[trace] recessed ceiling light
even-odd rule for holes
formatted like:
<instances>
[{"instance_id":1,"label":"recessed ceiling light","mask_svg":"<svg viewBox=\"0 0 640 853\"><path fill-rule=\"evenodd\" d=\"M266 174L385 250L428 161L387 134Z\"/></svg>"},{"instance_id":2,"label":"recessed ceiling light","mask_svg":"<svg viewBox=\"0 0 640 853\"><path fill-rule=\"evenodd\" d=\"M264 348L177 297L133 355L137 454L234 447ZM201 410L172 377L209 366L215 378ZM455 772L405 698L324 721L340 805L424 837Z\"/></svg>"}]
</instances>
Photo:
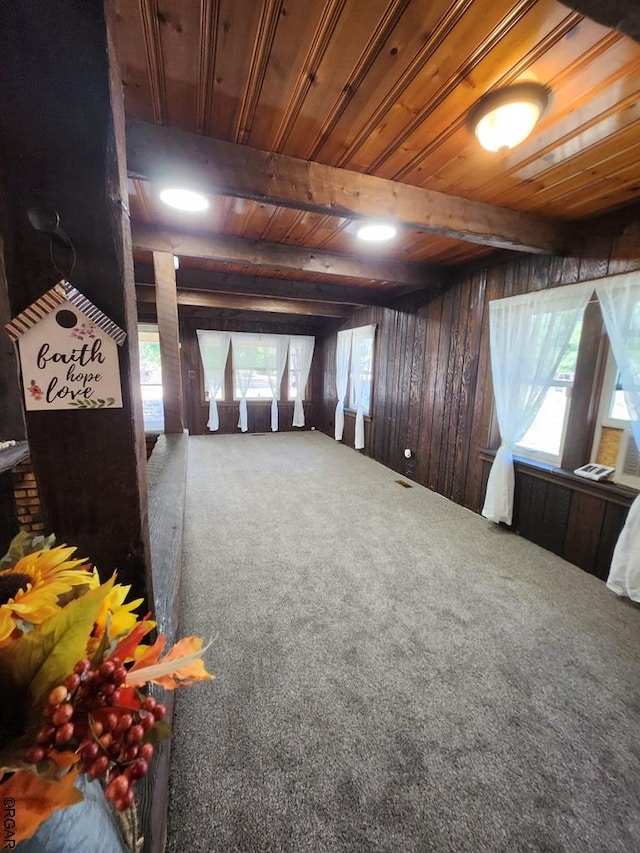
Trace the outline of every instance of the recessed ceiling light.
<instances>
[{"instance_id":1,"label":"recessed ceiling light","mask_svg":"<svg viewBox=\"0 0 640 853\"><path fill-rule=\"evenodd\" d=\"M489 93L478 102L469 115L469 124L481 145L487 150L494 152L513 148L529 136L547 105L549 97L549 91L539 83L525 82L505 87Z\"/></svg>"},{"instance_id":2,"label":"recessed ceiling light","mask_svg":"<svg viewBox=\"0 0 640 853\"><path fill-rule=\"evenodd\" d=\"M396 235L397 231L394 226L384 223L370 223L359 227L356 233L358 238L364 241L371 242L383 242L393 239Z\"/></svg>"},{"instance_id":3,"label":"recessed ceiling light","mask_svg":"<svg viewBox=\"0 0 640 853\"><path fill-rule=\"evenodd\" d=\"M196 212L203 211L209 207L209 203L206 197L198 193L189 190L177 188L169 188L160 192L160 199L167 205L183 211Z\"/></svg>"}]
</instances>

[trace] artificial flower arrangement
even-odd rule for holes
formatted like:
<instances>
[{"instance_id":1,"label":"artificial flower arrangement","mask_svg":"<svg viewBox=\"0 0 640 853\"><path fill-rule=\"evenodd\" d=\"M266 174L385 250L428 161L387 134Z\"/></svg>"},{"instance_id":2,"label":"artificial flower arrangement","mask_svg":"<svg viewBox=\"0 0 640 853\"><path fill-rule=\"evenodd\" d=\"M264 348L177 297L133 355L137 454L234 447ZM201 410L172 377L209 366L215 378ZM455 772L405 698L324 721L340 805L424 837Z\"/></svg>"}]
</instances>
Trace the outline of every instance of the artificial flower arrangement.
<instances>
[{"instance_id":1,"label":"artificial flower arrangement","mask_svg":"<svg viewBox=\"0 0 640 853\"><path fill-rule=\"evenodd\" d=\"M166 638L161 635L150 645L142 642L157 625L149 617L139 618L134 613L143 600L125 601L130 588L117 583L116 574L102 584L96 571L85 559L71 559L77 548L54 544L54 537L33 539L24 531L15 538L0 565L0 797L6 808L13 803L19 818L11 832L11 847L32 835L49 814L79 802L84 798L75 785L80 773L92 780L102 780L105 796L119 813L133 806L135 783L147 774L156 741L169 735L164 707L145 690L151 683L170 689L213 678L204 667L202 640L192 636L179 641L162 657Z\"/></svg>"}]
</instances>

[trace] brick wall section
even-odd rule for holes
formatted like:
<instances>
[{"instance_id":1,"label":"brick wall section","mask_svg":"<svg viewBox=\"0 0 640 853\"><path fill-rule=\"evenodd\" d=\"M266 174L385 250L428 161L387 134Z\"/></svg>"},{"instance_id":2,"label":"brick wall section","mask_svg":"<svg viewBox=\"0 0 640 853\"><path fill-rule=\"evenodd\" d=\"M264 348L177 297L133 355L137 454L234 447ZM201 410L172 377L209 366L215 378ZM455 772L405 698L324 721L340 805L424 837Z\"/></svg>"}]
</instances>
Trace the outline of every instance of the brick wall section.
<instances>
[{"instance_id":1,"label":"brick wall section","mask_svg":"<svg viewBox=\"0 0 640 853\"><path fill-rule=\"evenodd\" d=\"M27 458L12 470L15 500L18 523L20 528L37 535L44 533L44 524L37 485L30 458Z\"/></svg>"}]
</instances>

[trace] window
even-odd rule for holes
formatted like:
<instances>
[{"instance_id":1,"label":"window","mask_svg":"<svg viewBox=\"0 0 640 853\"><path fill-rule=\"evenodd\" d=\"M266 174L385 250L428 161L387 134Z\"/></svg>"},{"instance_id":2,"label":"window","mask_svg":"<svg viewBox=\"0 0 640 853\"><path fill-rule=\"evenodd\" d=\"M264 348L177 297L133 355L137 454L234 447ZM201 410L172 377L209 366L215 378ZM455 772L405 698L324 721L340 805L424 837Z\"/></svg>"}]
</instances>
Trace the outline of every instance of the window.
<instances>
[{"instance_id":1,"label":"window","mask_svg":"<svg viewBox=\"0 0 640 853\"><path fill-rule=\"evenodd\" d=\"M371 391L373 367L373 343L375 331L375 325L352 329L340 330L337 335L336 350L336 385L337 401L335 419L335 440L342 440L344 429L344 410L345 406L354 410L356 415L355 424L354 447L359 450L365 447L364 415L370 413L371 405Z\"/></svg>"},{"instance_id":2,"label":"window","mask_svg":"<svg viewBox=\"0 0 640 853\"><path fill-rule=\"evenodd\" d=\"M579 345L582 332L582 320L576 324L570 340L561 358L550 386L546 392L541 406L532 424L525 435L515 447L516 453L531 458L559 465L562 458L576 370Z\"/></svg>"},{"instance_id":3,"label":"window","mask_svg":"<svg viewBox=\"0 0 640 853\"><path fill-rule=\"evenodd\" d=\"M197 330L196 333L198 341L202 364L204 369L203 376L204 399L208 402L213 401L222 401L224 397L224 377L230 343L230 333L226 332L203 330Z\"/></svg>"},{"instance_id":4,"label":"window","mask_svg":"<svg viewBox=\"0 0 640 853\"><path fill-rule=\"evenodd\" d=\"M164 425L163 394L159 335L157 326L152 324L138 324L139 348L140 380L143 409L143 415L144 427L146 431L163 431Z\"/></svg>"},{"instance_id":5,"label":"window","mask_svg":"<svg viewBox=\"0 0 640 853\"><path fill-rule=\"evenodd\" d=\"M601 396L601 402L599 414L599 423L604 426L618 427L624 429L630 426L631 417L625 401L624 391L622 389L621 377L612 352L609 348Z\"/></svg>"},{"instance_id":6,"label":"window","mask_svg":"<svg viewBox=\"0 0 640 853\"><path fill-rule=\"evenodd\" d=\"M314 336L292 336L289 341L288 383L287 396L288 401L295 401L299 398L306 401L308 393L307 385L311 361L313 355L315 340Z\"/></svg>"},{"instance_id":7,"label":"window","mask_svg":"<svg viewBox=\"0 0 640 853\"><path fill-rule=\"evenodd\" d=\"M609 349L603 381L595 435L592 450L592 459L614 466L615 470L611 478L616 482L636 488L640 488L640 455L631 428L631 417L622 387L621 377L612 351Z\"/></svg>"},{"instance_id":8,"label":"window","mask_svg":"<svg viewBox=\"0 0 640 853\"><path fill-rule=\"evenodd\" d=\"M626 429L621 437L620 446L616 462L616 469L614 477L616 482L633 487L640 490L640 450L637 445L631 429Z\"/></svg>"},{"instance_id":9,"label":"window","mask_svg":"<svg viewBox=\"0 0 640 853\"><path fill-rule=\"evenodd\" d=\"M637 295L639 286L636 273L612 277L575 286L592 288L581 320L577 322L561 355L536 416L524 436L514 447L516 455L561 467L571 471L590 462L615 467L612 480L640 488L640 473L636 472L638 448L632 433L634 422L629 406L635 407L638 391L636 379L640 357L640 303ZM536 392L536 381L520 371L518 380L531 398ZM609 333L616 336L617 346L625 360L622 372L614 357ZM624 394L621 373L628 370L629 394ZM519 329L518 337L528 334L525 329ZM537 315L532 314L531 324Z\"/></svg>"},{"instance_id":10,"label":"window","mask_svg":"<svg viewBox=\"0 0 640 853\"><path fill-rule=\"evenodd\" d=\"M315 336L220 332L213 330L196 330L203 373L202 398L205 402L214 401L269 401L282 398L294 403L298 397L298 389L302 388L302 401L309 397L308 379L315 342Z\"/></svg>"},{"instance_id":11,"label":"window","mask_svg":"<svg viewBox=\"0 0 640 853\"><path fill-rule=\"evenodd\" d=\"M246 333L232 335L233 389L234 400L262 400L271 400L279 395L279 384L287 348L287 337L272 335L254 335Z\"/></svg>"},{"instance_id":12,"label":"window","mask_svg":"<svg viewBox=\"0 0 640 853\"><path fill-rule=\"evenodd\" d=\"M356 410L361 405L363 413L369 416L371 404L371 392L373 372L373 346L375 326L366 326L353 329L352 334L351 355L349 375L349 409Z\"/></svg>"}]
</instances>

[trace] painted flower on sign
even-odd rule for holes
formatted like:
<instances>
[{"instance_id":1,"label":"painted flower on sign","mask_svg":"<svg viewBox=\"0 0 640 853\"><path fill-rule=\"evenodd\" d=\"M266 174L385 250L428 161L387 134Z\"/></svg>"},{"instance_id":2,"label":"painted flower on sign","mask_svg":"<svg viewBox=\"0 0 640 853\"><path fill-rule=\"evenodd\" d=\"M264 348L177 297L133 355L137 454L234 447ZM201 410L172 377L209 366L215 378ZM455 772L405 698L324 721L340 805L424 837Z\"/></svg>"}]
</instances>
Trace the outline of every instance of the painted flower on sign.
<instances>
[{"instance_id":1,"label":"painted flower on sign","mask_svg":"<svg viewBox=\"0 0 640 853\"><path fill-rule=\"evenodd\" d=\"M91 325L86 323L82 323L81 325L74 327L71 333L71 336L79 340L94 339L96 336L94 327Z\"/></svg>"},{"instance_id":2,"label":"painted flower on sign","mask_svg":"<svg viewBox=\"0 0 640 853\"><path fill-rule=\"evenodd\" d=\"M32 379L27 389L32 398L36 400L41 400L43 396L43 391L41 387Z\"/></svg>"}]
</instances>

